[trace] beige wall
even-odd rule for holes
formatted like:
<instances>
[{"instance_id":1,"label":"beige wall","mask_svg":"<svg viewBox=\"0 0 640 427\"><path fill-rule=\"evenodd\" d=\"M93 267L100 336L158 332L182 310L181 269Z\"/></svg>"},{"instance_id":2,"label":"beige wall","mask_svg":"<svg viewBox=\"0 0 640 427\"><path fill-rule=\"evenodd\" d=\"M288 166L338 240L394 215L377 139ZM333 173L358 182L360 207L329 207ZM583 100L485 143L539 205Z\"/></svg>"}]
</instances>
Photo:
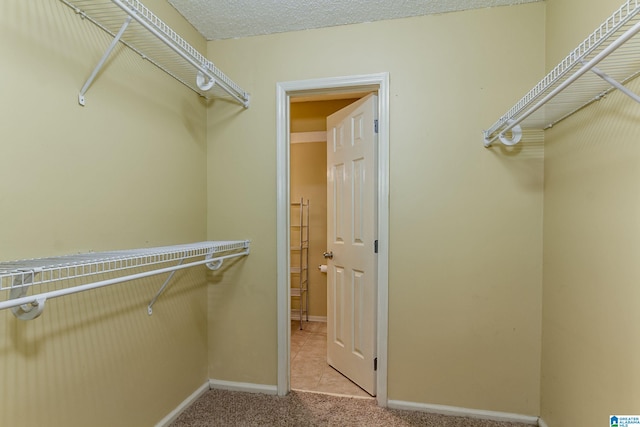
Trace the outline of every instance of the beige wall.
<instances>
[{"instance_id":1,"label":"beige wall","mask_svg":"<svg viewBox=\"0 0 640 427\"><path fill-rule=\"evenodd\" d=\"M208 43L209 56L252 94L252 106L245 112L228 103L216 101L208 111L208 179L225 185L209 186L208 238L251 237L252 252L240 274L225 279L224 290L211 294L210 309L210 376L218 379L275 385L277 372L276 319L276 131L275 90L277 82L388 71L390 75L390 175L391 184L389 316L389 399L537 415L539 408L542 235L542 147L527 145L513 151L483 148L481 133L542 75L544 61L544 3L531 4Z\"/></svg>"},{"instance_id":2,"label":"beige wall","mask_svg":"<svg viewBox=\"0 0 640 427\"><path fill-rule=\"evenodd\" d=\"M130 51L120 48L87 92L85 108L76 103L79 90L111 40L57 0L5 0L0 7L0 206L0 259L5 260L92 251L146 247L200 241L206 239L206 107L196 95ZM147 426L155 424L207 379L206 293L203 268L177 273L171 286L156 304L153 316L147 316L146 306L166 277L157 277L48 301L42 317L30 322L17 321L7 309L0 313L0 426ZM202 48L205 42L162 0L144 2Z\"/></svg>"},{"instance_id":3,"label":"beige wall","mask_svg":"<svg viewBox=\"0 0 640 427\"><path fill-rule=\"evenodd\" d=\"M543 353L542 361L541 414L550 427L574 425L607 425L609 414L640 414L640 342L638 338L640 288L639 284L640 231L638 227L640 167L640 153L638 125L638 105L620 93L614 92L606 98L553 127L545 136L544 250ZM552 67L620 6L620 0L547 0L547 65ZM637 94L640 90L640 82L634 81L630 86Z\"/></svg>"}]
</instances>

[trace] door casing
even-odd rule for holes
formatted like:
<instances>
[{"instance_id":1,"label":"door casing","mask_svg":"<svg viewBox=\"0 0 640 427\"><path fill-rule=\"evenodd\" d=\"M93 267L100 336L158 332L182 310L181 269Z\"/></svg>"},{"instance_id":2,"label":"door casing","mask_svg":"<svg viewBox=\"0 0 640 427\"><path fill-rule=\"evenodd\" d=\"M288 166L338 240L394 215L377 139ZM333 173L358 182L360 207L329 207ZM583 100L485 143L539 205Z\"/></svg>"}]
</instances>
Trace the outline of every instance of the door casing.
<instances>
[{"instance_id":1,"label":"door casing","mask_svg":"<svg viewBox=\"0 0 640 427\"><path fill-rule=\"evenodd\" d=\"M379 126L377 159L378 169L377 197L378 201L378 221L377 322L377 401L380 406L387 406L388 296L389 234L389 72L373 74L282 82L276 84L277 192L277 341L278 355L277 388L278 395L285 396L290 390L290 284L288 247L290 240L290 202L289 198L290 180L290 103L291 97L323 95L348 92L357 92L374 90L378 92L378 122Z\"/></svg>"}]
</instances>

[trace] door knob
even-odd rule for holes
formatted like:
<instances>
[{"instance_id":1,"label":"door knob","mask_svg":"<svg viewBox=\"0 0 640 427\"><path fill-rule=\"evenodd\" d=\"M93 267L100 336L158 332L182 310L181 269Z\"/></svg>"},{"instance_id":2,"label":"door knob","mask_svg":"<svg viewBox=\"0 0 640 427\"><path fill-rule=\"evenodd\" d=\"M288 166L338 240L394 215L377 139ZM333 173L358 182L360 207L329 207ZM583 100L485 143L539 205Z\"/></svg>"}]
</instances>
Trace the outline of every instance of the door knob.
<instances>
[{"instance_id":1,"label":"door knob","mask_svg":"<svg viewBox=\"0 0 640 427\"><path fill-rule=\"evenodd\" d=\"M331 251L327 252L324 252L323 254L324 258L332 259L333 257L333 252Z\"/></svg>"}]
</instances>

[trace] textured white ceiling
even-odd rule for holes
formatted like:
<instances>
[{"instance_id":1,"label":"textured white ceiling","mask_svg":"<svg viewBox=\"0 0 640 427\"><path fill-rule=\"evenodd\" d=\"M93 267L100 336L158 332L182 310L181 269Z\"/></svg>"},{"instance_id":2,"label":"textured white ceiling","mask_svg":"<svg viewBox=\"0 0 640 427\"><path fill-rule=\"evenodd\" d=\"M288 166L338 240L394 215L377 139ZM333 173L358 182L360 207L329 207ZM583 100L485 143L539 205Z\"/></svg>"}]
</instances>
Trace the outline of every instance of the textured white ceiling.
<instances>
[{"instance_id":1,"label":"textured white ceiling","mask_svg":"<svg viewBox=\"0 0 640 427\"><path fill-rule=\"evenodd\" d=\"M168 0L206 39L212 40L242 37L367 22L464 10L534 2L543 0Z\"/></svg>"}]
</instances>

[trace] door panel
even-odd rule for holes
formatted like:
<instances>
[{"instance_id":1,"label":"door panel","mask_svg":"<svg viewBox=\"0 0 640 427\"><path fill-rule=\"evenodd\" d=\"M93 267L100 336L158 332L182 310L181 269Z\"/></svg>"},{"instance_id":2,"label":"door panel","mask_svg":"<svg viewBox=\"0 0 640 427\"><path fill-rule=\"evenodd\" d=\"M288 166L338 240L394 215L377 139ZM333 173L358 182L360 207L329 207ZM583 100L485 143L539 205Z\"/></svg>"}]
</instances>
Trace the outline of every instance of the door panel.
<instances>
[{"instance_id":1,"label":"door panel","mask_svg":"<svg viewBox=\"0 0 640 427\"><path fill-rule=\"evenodd\" d=\"M377 97L372 94L327 117L328 142L327 146L328 212L327 249L333 253L333 258L327 260L328 268L327 355L328 363L349 378L369 393L375 396L376 376L373 363L376 356L376 257L374 247L377 220L375 154L376 143L375 122L377 115Z\"/></svg>"},{"instance_id":2,"label":"door panel","mask_svg":"<svg viewBox=\"0 0 640 427\"><path fill-rule=\"evenodd\" d=\"M332 199L333 207L329 212L328 218L333 219L330 221L334 226L328 229L333 231L333 235L330 240L331 241L342 243L344 242L344 238L343 221L341 220L344 216L344 194L343 190L345 186L345 168L344 164L334 164L332 168L331 176L333 177L333 188L332 186L333 201Z\"/></svg>"},{"instance_id":3,"label":"door panel","mask_svg":"<svg viewBox=\"0 0 640 427\"><path fill-rule=\"evenodd\" d=\"M365 179L365 163L363 158L357 159L352 162L353 179L352 183L353 203L352 226L352 244L359 245L363 245L365 238L365 229L364 231L365 222L364 218L366 214L364 210L366 185Z\"/></svg>"},{"instance_id":4,"label":"door panel","mask_svg":"<svg viewBox=\"0 0 640 427\"><path fill-rule=\"evenodd\" d=\"M345 291L344 268L337 266L333 267L334 275L334 288L335 290L333 299L335 307L334 312L335 313L332 331L333 331L334 343L344 348L345 336L343 318L344 320L344 303L346 298Z\"/></svg>"},{"instance_id":5,"label":"door panel","mask_svg":"<svg viewBox=\"0 0 640 427\"><path fill-rule=\"evenodd\" d=\"M365 300L364 296L366 283L365 283L364 272L353 270L352 279L351 283L353 284L352 292L353 310L353 326L352 351L355 356L364 359L365 344L366 338L362 335L363 327L363 315L366 311L365 307L363 307Z\"/></svg>"}]
</instances>

